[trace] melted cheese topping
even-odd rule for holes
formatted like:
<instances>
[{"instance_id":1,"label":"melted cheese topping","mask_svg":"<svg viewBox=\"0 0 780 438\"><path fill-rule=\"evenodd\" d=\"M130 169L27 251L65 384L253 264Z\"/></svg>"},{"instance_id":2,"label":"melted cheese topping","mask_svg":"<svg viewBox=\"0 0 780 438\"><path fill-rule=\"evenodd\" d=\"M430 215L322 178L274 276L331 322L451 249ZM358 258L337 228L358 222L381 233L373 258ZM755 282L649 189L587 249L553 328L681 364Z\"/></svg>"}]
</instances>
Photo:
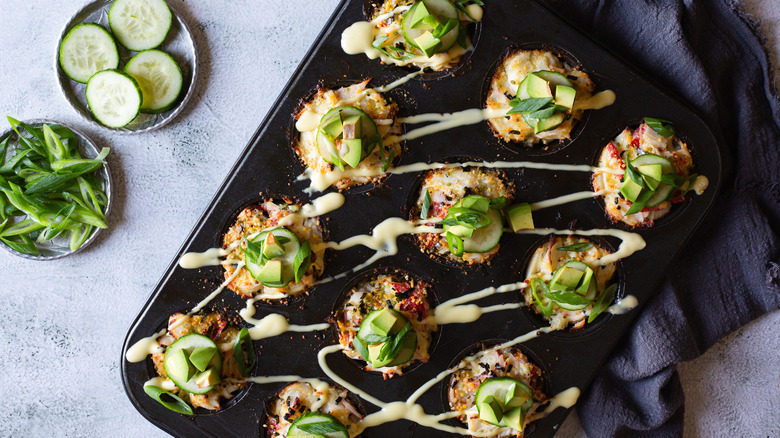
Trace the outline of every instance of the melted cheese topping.
<instances>
[{"instance_id":1,"label":"melted cheese topping","mask_svg":"<svg viewBox=\"0 0 780 438\"><path fill-rule=\"evenodd\" d=\"M599 157L599 167L616 171L625 171L624 153L627 153L628 160L632 160L644 153L659 155L671 161L678 175L685 177L689 176L693 167L693 161L687 145L675 136L667 138L660 135L643 122L636 130L625 129L611 142L603 149ZM623 214L631 208L631 203L618 194L603 196L607 214L614 222L622 222L633 227L652 227L655 221L666 215L671 209L672 205L671 201L664 201L654 207L646 208L639 212L631 215ZM595 171L592 182L594 191L607 190L618 192L622 184L622 174L606 171Z\"/></svg>"},{"instance_id":2,"label":"melted cheese topping","mask_svg":"<svg viewBox=\"0 0 780 438\"><path fill-rule=\"evenodd\" d=\"M339 106L353 106L365 112L375 121L379 133L383 139L384 157L394 154L396 159L401 155L402 149L397 137L401 132L401 123L394 119L398 110L397 105L387 99L376 90L367 87L369 79L360 83L334 90L322 88L308 101L304 103L303 108L296 117L296 129L300 134L294 147L296 153L308 170L319 173L329 172L335 167L321 157L316 140L320 119L330 110ZM355 186L379 181L384 173L381 170L383 166L382 153L378 146L358 164L357 170L371 170L379 173L374 177L355 176L339 179L335 184L339 191Z\"/></svg>"},{"instance_id":3,"label":"melted cheese topping","mask_svg":"<svg viewBox=\"0 0 780 438\"><path fill-rule=\"evenodd\" d=\"M501 437L522 436L522 432L506 427L500 427L492 425L481 420L475 405L476 392L482 382L492 377L511 377L524 383L532 389L535 402L527 414L527 418L533 415L539 404L544 398L542 391L542 372L540 368L530 362L519 350L512 348L495 349L485 350L474 356L467 358L459 365L459 369L453 373L448 386L448 398L450 409L459 413L459 419L468 425L468 431L481 436L496 436Z\"/></svg>"},{"instance_id":4,"label":"melted cheese topping","mask_svg":"<svg viewBox=\"0 0 780 438\"><path fill-rule=\"evenodd\" d=\"M226 286L243 297L248 297L259 294L268 299L278 299L302 293L310 289L324 270L324 252L323 235L318 218L306 218L297 214L301 210L300 206L293 204L276 204L271 201L267 201L259 206L249 207L240 213L235 223L226 233L223 240L223 249L226 255L223 265L226 278L234 277ZM308 240L312 249L312 260L311 265L300 282L290 284L282 288L272 288L266 287L252 277L248 270L242 269L244 257L243 251L238 244L243 237L250 238L262 231L280 225L287 226L301 241Z\"/></svg>"},{"instance_id":5,"label":"melted cheese topping","mask_svg":"<svg viewBox=\"0 0 780 438\"><path fill-rule=\"evenodd\" d=\"M485 107L489 109L510 108L509 102L516 96L518 87L522 81L528 74L542 70L553 71L567 75L572 82L576 91L575 103L579 100L585 101L590 98L595 87L586 73L563 62L556 56L550 52L539 50L518 50L507 55L494 74L491 83ZM502 118L494 118L487 120L496 136L504 141L515 142L520 142L530 147L537 143L547 143L557 140L569 140L574 125L582 118L584 107L574 109L566 112L570 117L556 128L534 134L533 129L526 123L521 114L508 115Z\"/></svg>"},{"instance_id":6,"label":"melted cheese topping","mask_svg":"<svg viewBox=\"0 0 780 438\"><path fill-rule=\"evenodd\" d=\"M549 282L554 272L566 262L574 260L583 262L593 269L599 293L606 289L616 270L615 262L600 266L597 262L611 252L585 238L574 236L568 236L564 237L554 236L534 251L528 266L526 274L527 283L533 276ZM575 328L583 327L590 312L592 305L582 310L566 310L553 303L551 318L544 317L550 322L550 327L557 330L564 329L571 325ZM594 243L593 248L579 252L559 251L558 248L578 243L587 243ZM524 291L525 304L533 311L541 314L535 303L531 289L527 287Z\"/></svg>"},{"instance_id":7,"label":"melted cheese topping","mask_svg":"<svg viewBox=\"0 0 780 438\"><path fill-rule=\"evenodd\" d=\"M380 274L359 283L352 288L342 308L335 316L339 334L339 341L343 347L343 353L352 359L364 362L366 371L381 371L386 379L403 373L403 369L416 362L426 362L430 359L429 349L433 333L438 330L438 325L427 322L426 318L430 312L428 297L429 284L419 282L406 275L394 274ZM393 367L374 368L370 362L366 362L354 348L353 341L364 318L370 313L388 306L406 316L417 336L417 347L414 355L409 362Z\"/></svg>"},{"instance_id":8,"label":"melted cheese topping","mask_svg":"<svg viewBox=\"0 0 780 438\"><path fill-rule=\"evenodd\" d=\"M292 383L281 390L267 405L267 421L265 425L267 436L271 438L285 438L290 426L297 418L306 413L314 411L325 413L334 417L346 427L351 436L354 436L357 424L364 416L349 402L347 391L325 384L313 385L309 381Z\"/></svg>"},{"instance_id":9,"label":"melted cheese topping","mask_svg":"<svg viewBox=\"0 0 780 438\"><path fill-rule=\"evenodd\" d=\"M238 390L245 388L247 384L241 380L241 374L233 354L232 346L239 331L237 327L228 325L226 318L220 313L201 314L189 316L181 313L177 313L170 316L167 332L159 341L166 347L177 339L188 334L197 333L211 338L218 346L223 360L222 381L210 391L204 394L194 394L181 390L167 377L163 365L165 351L156 352L151 356L155 370L159 376L154 382L147 382L172 392L196 408L202 408L210 410L220 410L222 406L222 401L231 399Z\"/></svg>"},{"instance_id":10,"label":"melted cheese topping","mask_svg":"<svg viewBox=\"0 0 780 438\"><path fill-rule=\"evenodd\" d=\"M382 63L400 66L414 66L438 71L451 68L458 64L464 54L473 49L470 39L466 37L465 48L456 42L448 51L427 57L417 48L409 44L404 38L402 28L402 20L404 15L411 7L415 0L388 0L376 7L371 21L360 21L352 24L342 33L341 46L345 53L352 55L363 54L370 59L380 58ZM466 7L469 15L459 12L460 24L464 27L473 21L479 21L482 16L482 10L479 5L473 4ZM387 38L382 42L381 47L402 47L405 53L398 53L388 49L386 53L373 46L374 41L379 38ZM395 56L388 56L390 52Z\"/></svg>"},{"instance_id":11,"label":"melted cheese topping","mask_svg":"<svg viewBox=\"0 0 780 438\"><path fill-rule=\"evenodd\" d=\"M420 218L420 214L424 200L426 191L430 192L431 204L428 217L435 219L443 219L451 207L459 200L468 194L479 194L492 199L503 196L511 202L514 191L512 183L504 180L498 171L475 168L466 169L458 168L441 169L428 172L424 177L416 203L410 214L411 219ZM448 260L471 264L484 263L488 261L498 253L499 245L484 253L465 253L459 257L451 254L445 236L440 233L429 233L416 235L416 242L422 251L432 256L442 257Z\"/></svg>"}]
</instances>

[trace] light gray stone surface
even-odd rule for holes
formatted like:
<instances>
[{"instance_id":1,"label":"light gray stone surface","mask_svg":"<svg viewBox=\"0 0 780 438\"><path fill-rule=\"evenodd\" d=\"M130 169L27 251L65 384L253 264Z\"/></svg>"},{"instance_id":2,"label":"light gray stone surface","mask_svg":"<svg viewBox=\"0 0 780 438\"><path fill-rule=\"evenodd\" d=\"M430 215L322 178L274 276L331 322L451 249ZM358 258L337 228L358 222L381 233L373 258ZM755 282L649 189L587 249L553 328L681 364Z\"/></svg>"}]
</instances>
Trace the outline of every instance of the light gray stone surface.
<instances>
[{"instance_id":1,"label":"light gray stone surface","mask_svg":"<svg viewBox=\"0 0 780 438\"><path fill-rule=\"evenodd\" d=\"M239 1L233 2L170 0L184 12L200 44L202 76L195 96L179 119L161 130L138 136L119 135L88 125L77 116L59 93L53 67L57 40L62 27L83 2L46 0L3 0L0 15L0 114L23 119L47 117L75 125L92 137L100 145L113 147L108 160L115 178L114 209L109 221L111 229L82 254L51 262L31 262L0 251L0 340L4 344L0 352L0 436L166 436L136 412L122 390L119 367L121 345L128 328L182 242L301 59L338 1L334 0ZM686 435L696 436L740 435L740 423L758 420L768 436L777 436L780 423L780 342L778 335L780 312L772 313L727 338L698 360L680 367L686 393ZM753 0L747 4L757 16L776 26L780 19L776 0ZM575 414L565 421L559 437L584 436ZM780 39L774 26L770 43L777 51Z\"/></svg>"}]
</instances>

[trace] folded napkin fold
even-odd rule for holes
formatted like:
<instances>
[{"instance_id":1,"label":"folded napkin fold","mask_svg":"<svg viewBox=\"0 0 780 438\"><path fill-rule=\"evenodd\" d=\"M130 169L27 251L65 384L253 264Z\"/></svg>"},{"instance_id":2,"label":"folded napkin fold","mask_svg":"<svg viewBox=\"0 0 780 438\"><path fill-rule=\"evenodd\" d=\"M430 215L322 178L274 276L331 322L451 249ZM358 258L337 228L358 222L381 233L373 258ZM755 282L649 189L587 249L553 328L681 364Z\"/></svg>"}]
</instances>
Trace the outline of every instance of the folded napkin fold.
<instances>
[{"instance_id":1,"label":"folded napkin fold","mask_svg":"<svg viewBox=\"0 0 780 438\"><path fill-rule=\"evenodd\" d=\"M675 364L695 358L721 338L764 313L780 307L780 103L774 90L770 65L755 23L741 11L739 2L723 0L547 0L549 6L697 108L713 131L720 130L726 141L723 184L714 207L668 272L666 278L577 405L584 429L592 437L625 436L669 437L682 435L684 398Z\"/></svg>"}]
</instances>

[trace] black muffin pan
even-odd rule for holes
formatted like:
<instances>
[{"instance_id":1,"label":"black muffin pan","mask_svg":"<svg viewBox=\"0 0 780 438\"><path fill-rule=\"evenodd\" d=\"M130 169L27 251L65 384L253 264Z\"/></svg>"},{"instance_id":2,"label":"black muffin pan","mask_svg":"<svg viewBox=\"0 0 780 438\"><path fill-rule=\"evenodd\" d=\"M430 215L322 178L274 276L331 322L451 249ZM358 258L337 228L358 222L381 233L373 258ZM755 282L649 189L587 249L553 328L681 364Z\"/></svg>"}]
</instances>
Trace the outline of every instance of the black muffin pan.
<instances>
[{"instance_id":1,"label":"black muffin pan","mask_svg":"<svg viewBox=\"0 0 780 438\"><path fill-rule=\"evenodd\" d=\"M637 230L647 242L647 247L617 264L622 295L635 295L641 306L649 300L665 271L713 203L721 181L721 142L689 106L658 86L542 5L532 0L486 3L483 21L473 29L474 51L450 74L435 73L421 76L385 94L398 103L401 116L435 112L451 112L481 107L496 63L510 47L547 48L579 63L595 83L597 91L611 89L618 95L616 103L603 109L587 112L571 141L541 152L495 139L486 121L407 141L399 165L471 157L484 160L527 161L565 164L594 164L601 149L625 127L637 124L644 115L670 120L693 151L697 172L708 177L711 185L702 196L691 195L651 229ZM342 1L234 166L179 251L128 332L122 351L121 372L126 392L139 412L158 427L178 437L263 436L264 403L285 384L252 384L219 412L199 411L193 418L171 412L143 393L143 383L155 375L150 360L131 364L123 358L130 345L164 328L171 313L189 310L224 280L221 266L186 271L176 264L181 254L221 246L222 235L242 208L269 196L290 196L307 203L306 182L294 180L305 170L292 150L294 117L302 99L311 95L318 85L343 85L372 78L372 87L387 84L415 70L385 65L361 55L345 55L340 46L341 32L355 21L365 20L363 0ZM413 391L479 343L512 338L542 326L543 321L524 308L486 315L475 323L442 325L428 362L386 382L379 373L364 372L339 352L329 356L329 365L341 376L384 401L405 400ZM499 253L488 266L466 266L437 262L421 252L407 235L399 239L399 255L382 259L364 271L386 268L401 269L432 284L439 302L487 287L522 280L529 255L544 240L538 235L505 233ZM519 346L544 370L546 392L551 396L572 386L585 389L640 310L636 309L622 316L609 315L579 331L546 333ZM322 218L323 226L333 242L367 232L388 216L406 217L411 190L419 186L420 174L389 175L380 186L345 191L346 205ZM291 333L254 342L259 355L255 375L295 374L306 377L326 378L316 361L317 350L337 342L334 329L310 333ZM516 186L516 200L533 202L573 192L590 190L590 173L515 169L505 171ZM288 317L294 325L325 322L356 274L315 287L307 298L294 300L289 304L256 304L258 318L274 311ZM598 199L588 199L534 212L536 227L589 229L626 227L610 223ZM365 430L364 437L435 437L447 434L402 420ZM328 253L325 278L349 270L374 254L366 247ZM552 436L569 412L561 407L535 424L528 437ZM441 389L447 378L418 400L429 414L448 410ZM227 289L207 308L237 314L245 302ZM484 305L520 300L519 293L497 294L477 302ZM620 240L608 237L596 240L616 250ZM364 400L363 404L368 413L378 409Z\"/></svg>"}]
</instances>

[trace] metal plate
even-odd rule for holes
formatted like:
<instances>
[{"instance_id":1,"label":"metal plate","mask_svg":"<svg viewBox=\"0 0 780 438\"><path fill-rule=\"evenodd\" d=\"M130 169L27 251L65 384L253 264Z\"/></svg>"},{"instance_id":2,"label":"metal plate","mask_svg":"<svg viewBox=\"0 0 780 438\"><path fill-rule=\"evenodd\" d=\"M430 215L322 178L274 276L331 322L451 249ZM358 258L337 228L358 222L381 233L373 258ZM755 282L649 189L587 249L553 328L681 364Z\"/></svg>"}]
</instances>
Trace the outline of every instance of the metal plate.
<instances>
[{"instance_id":1,"label":"metal plate","mask_svg":"<svg viewBox=\"0 0 780 438\"><path fill-rule=\"evenodd\" d=\"M618 271L622 293L636 295L641 307L650 299L668 267L713 203L721 181L721 138L713 134L696 112L534 0L487 3L478 42L467 66L451 76L414 80L387 93L400 107L400 115L458 111L482 106L495 63L509 46L530 44L554 47L574 57L595 82L597 90L612 89L618 97L615 105L590 113L576 140L548 154L533 153L495 139L487 123L457 128L408 142L400 164L470 156L484 160L524 160L547 163L594 164L601 149L626 126L647 115L671 120L693 150L698 172L710 178L710 187L703 195L692 197L652 229L637 230L647 242L647 248L619 262ZM345 56L340 47L341 32L353 22L364 19L362 0L342 2L268 114L180 250L129 331L122 350L122 379L130 400L147 419L174 436L261 436L264 401L284 385L253 385L231 406L221 412L189 418L170 412L143 393L142 386L153 374L149 362L129 363L123 357L130 345L164 327L171 312L186 311L222 282L220 267L183 271L175 262L182 253L220 246L222 234L242 207L261 199L261 193L294 195L305 202L304 183L294 180L304 170L291 148L293 116L301 98L308 97L320 82L328 85L373 78L374 86L390 83L413 70L386 66L362 56ZM414 390L451 364L464 351L488 339L511 339L541 326L526 308L493 314L473 323L442 326L430 361L402 376L385 381L380 374L359 371L340 353L328 357L331 368L350 382L385 401L405 400ZM638 308L628 314L609 317L578 332L545 334L522 344L522 348L545 372L546 387L550 396L573 386L585 389L638 313ZM410 237L399 239L399 255L386 258L370 268L402 268L433 285L440 302L490 286L523 280L528 254L540 243L540 235L504 234L499 253L488 266L465 267L438 263L420 252ZM388 216L404 217L410 192L418 185L419 174L389 175L384 185L366 194L347 192L346 206L328 215L325 225L333 242L367 232ZM316 351L337 341L332 331L312 334L288 334L256 342L259 375L295 374L310 377L325 377L316 362ZM506 171L517 187L516 199L533 202L573 192L591 190L589 173L519 169ZM294 325L325 321L351 277L317 286L304 303L290 306L260 304L256 318L275 311L289 318ZM598 200L585 200L533 213L537 227L567 228L576 220L576 229L613 228ZM449 435L403 420L366 430L364 437L436 437ZM339 274L366 260L374 252L359 246L330 257L324 276ZM529 437L552 436L569 411L561 408L535 423ZM441 395L441 383L430 390L418 401L429 414L447 410ZM224 292L211 307L236 312L245 305L234 293ZM484 306L519 300L519 294L498 294L479 301ZM616 249L620 241L606 237L606 244ZM377 408L364 402L369 413Z\"/></svg>"},{"instance_id":2,"label":"metal plate","mask_svg":"<svg viewBox=\"0 0 780 438\"><path fill-rule=\"evenodd\" d=\"M183 75L182 94L178 97L177 102L171 109L157 114L140 113L131 123L121 128L110 128L98 122L89 110L85 95L86 85L72 80L63 72L59 62L59 48L63 39L72 28L81 23L98 23L110 32L108 21L108 12L114 0L95 0L82 7L66 24L61 34L55 50L54 65L61 91L65 98L79 115L94 126L120 133L130 134L146 132L162 127L171 121L183 110L193 93L198 75L198 49L189 27L175 6L171 2L167 3L173 15L171 27L163 43L157 48L171 55L178 65ZM130 51L117 42L120 61L119 66L120 70L137 52Z\"/></svg>"},{"instance_id":3,"label":"metal plate","mask_svg":"<svg viewBox=\"0 0 780 438\"><path fill-rule=\"evenodd\" d=\"M104 229L96 228L92 235L88 238L80 248L75 251L70 251L69 240L59 237L53 239L43 244L36 244L41 253L39 256L32 255L19 252L9 247L0 240L0 247L17 256L33 260L40 260L44 261L58 259L82 251L92 243ZM100 150L83 132L65 123L47 119L33 119L22 122L35 127L45 124L62 126L71 130L76 136L79 142L79 150L84 158L94 158L99 154ZM105 163L97 174L107 197L107 203L105 213L107 219L111 211L112 199L112 181L110 167ZM0 142L9 136L18 137L13 129L9 129L0 134ZM13 138L9 144L14 142ZM9 148L9 152L13 149Z\"/></svg>"}]
</instances>

